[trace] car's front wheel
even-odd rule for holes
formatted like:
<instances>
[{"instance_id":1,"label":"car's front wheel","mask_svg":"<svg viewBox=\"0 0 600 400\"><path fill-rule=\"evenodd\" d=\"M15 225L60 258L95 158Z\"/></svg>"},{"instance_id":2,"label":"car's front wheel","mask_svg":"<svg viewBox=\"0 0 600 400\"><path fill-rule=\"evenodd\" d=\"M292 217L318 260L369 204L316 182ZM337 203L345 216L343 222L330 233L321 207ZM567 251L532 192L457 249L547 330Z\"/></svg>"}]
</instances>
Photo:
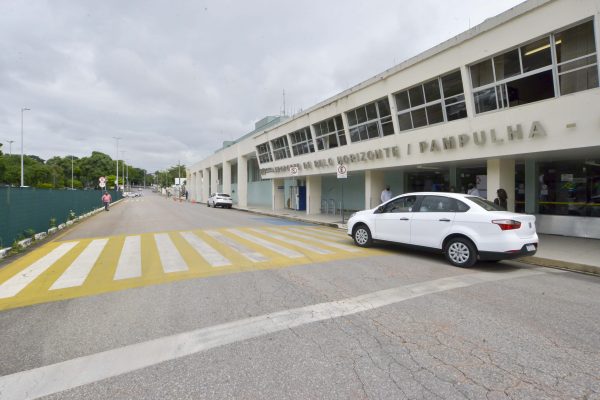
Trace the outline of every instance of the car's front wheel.
<instances>
[{"instance_id":1,"label":"car's front wheel","mask_svg":"<svg viewBox=\"0 0 600 400\"><path fill-rule=\"evenodd\" d=\"M446 245L444 250L445 256L448 262L455 266L465 268L473 266L477 260L477 253L475 245L467 238L458 237L450 240Z\"/></svg>"},{"instance_id":2,"label":"car's front wheel","mask_svg":"<svg viewBox=\"0 0 600 400\"><path fill-rule=\"evenodd\" d=\"M372 237L371 233L369 229L366 225L362 224L354 228L353 235L354 243L360 247L370 247L372 244Z\"/></svg>"}]
</instances>

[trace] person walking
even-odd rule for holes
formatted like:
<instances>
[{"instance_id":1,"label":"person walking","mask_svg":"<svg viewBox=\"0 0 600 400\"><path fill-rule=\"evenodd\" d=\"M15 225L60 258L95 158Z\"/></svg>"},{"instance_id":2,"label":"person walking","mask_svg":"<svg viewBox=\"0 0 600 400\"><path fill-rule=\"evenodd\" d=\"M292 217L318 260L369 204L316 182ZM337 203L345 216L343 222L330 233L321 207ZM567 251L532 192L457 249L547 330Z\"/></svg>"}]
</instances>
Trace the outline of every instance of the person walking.
<instances>
[{"instance_id":1,"label":"person walking","mask_svg":"<svg viewBox=\"0 0 600 400\"><path fill-rule=\"evenodd\" d=\"M109 205L112 201L112 198L110 194L106 191L105 191L101 198L105 208L105 211L109 211Z\"/></svg>"},{"instance_id":2,"label":"person walking","mask_svg":"<svg viewBox=\"0 0 600 400\"><path fill-rule=\"evenodd\" d=\"M494 203L505 210L507 210L507 193L504 189L500 188L497 191L497 197L494 201Z\"/></svg>"},{"instance_id":3,"label":"person walking","mask_svg":"<svg viewBox=\"0 0 600 400\"><path fill-rule=\"evenodd\" d=\"M381 196L381 202L383 203L391 199L392 197L392 193L389 185L386 185L386 188L382 191Z\"/></svg>"}]
</instances>

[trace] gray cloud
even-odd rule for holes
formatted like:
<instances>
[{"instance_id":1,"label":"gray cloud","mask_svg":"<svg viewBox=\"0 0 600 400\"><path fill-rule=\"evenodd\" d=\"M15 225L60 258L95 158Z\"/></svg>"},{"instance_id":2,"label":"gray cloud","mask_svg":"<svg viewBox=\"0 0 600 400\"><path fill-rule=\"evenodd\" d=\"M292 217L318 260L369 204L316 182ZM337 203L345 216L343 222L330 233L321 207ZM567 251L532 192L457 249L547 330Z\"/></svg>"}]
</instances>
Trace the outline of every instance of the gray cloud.
<instances>
[{"instance_id":1,"label":"gray cloud","mask_svg":"<svg viewBox=\"0 0 600 400\"><path fill-rule=\"evenodd\" d=\"M191 164L214 152L224 140L235 139L253 129L254 122L267 115L278 115L282 108L282 89L286 92L286 107L288 112L307 108L427 49L517 4L520 0L466 0L458 2L442 2L431 0L393 2L378 0L368 2L353 0L274 2L269 1L211 0L152 1L138 0L24 2L16 0L3 0L0 7L0 141L15 140L13 152L20 151L20 107L32 108L25 115L25 152L46 158L56 155L88 156L92 150L103 151L115 158L115 136L122 137L120 147L129 163L150 170L162 169L180 162Z\"/></svg>"}]
</instances>

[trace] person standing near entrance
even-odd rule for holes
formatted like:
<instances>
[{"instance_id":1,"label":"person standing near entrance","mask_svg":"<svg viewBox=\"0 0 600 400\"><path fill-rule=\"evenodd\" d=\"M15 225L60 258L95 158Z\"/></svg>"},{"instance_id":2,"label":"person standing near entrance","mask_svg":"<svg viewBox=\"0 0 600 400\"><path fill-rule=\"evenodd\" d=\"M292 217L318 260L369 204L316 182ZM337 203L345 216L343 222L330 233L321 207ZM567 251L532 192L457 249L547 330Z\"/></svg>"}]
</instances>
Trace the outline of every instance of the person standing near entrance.
<instances>
[{"instance_id":1,"label":"person standing near entrance","mask_svg":"<svg viewBox=\"0 0 600 400\"><path fill-rule=\"evenodd\" d=\"M109 211L109 205L112 200L112 198L110 194L106 191L105 191L102 197L103 198L101 198L105 208L105 211Z\"/></svg>"},{"instance_id":2,"label":"person standing near entrance","mask_svg":"<svg viewBox=\"0 0 600 400\"><path fill-rule=\"evenodd\" d=\"M468 185L468 189L467 194L474 196L480 197L480 193L473 183L469 183Z\"/></svg>"},{"instance_id":3,"label":"person standing near entrance","mask_svg":"<svg viewBox=\"0 0 600 400\"><path fill-rule=\"evenodd\" d=\"M391 199L392 197L392 193L388 184L385 189L382 191L381 196L381 202L383 203Z\"/></svg>"},{"instance_id":4,"label":"person standing near entrance","mask_svg":"<svg viewBox=\"0 0 600 400\"><path fill-rule=\"evenodd\" d=\"M507 193L504 189L500 188L497 191L497 197L494 201L495 204L499 206L505 210L507 210Z\"/></svg>"}]
</instances>

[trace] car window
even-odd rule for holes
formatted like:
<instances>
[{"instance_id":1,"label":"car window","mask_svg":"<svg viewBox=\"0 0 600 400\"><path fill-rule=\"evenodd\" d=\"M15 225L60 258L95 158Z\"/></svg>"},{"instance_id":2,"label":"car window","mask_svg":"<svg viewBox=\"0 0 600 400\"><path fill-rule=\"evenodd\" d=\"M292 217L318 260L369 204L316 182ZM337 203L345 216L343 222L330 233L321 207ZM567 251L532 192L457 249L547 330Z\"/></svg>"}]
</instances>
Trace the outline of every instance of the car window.
<instances>
[{"instance_id":1,"label":"car window","mask_svg":"<svg viewBox=\"0 0 600 400\"><path fill-rule=\"evenodd\" d=\"M456 201L452 198L440 196L424 196L419 208L419 212L455 212L457 209Z\"/></svg>"},{"instance_id":2,"label":"car window","mask_svg":"<svg viewBox=\"0 0 600 400\"><path fill-rule=\"evenodd\" d=\"M494 203L480 197L471 196L469 197L465 197L469 200L473 202L487 211L505 211L505 209Z\"/></svg>"},{"instance_id":3,"label":"car window","mask_svg":"<svg viewBox=\"0 0 600 400\"><path fill-rule=\"evenodd\" d=\"M468 205L461 201L455 199L456 205L457 206L456 211L459 212L465 212L469 210L470 208Z\"/></svg>"},{"instance_id":4,"label":"car window","mask_svg":"<svg viewBox=\"0 0 600 400\"><path fill-rule=\"evenodd\" d=\"M393 200L385 204L383 207L382 213L395 213L408 212L412 211L412 207L416 201L416 196L405 196Z\"/></svg>"}]
</instances>

